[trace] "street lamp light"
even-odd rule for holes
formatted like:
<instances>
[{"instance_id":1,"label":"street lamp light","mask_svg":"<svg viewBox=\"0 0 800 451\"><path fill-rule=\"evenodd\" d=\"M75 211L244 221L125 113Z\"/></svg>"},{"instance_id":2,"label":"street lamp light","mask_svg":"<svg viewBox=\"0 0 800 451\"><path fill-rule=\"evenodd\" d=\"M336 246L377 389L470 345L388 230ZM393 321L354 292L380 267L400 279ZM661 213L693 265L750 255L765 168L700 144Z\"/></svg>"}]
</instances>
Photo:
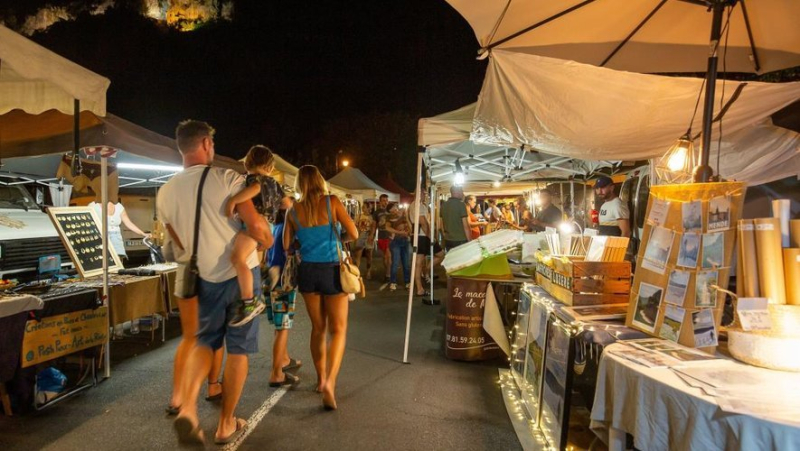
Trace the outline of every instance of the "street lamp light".
<instances>
[{"instance_id":1,"label":"street lamp light","mask_svg":"<svg viewBox=\"0 0 800 451\"><path fill-rule=\"evenodd\" d=\"M344 167L348 167L349 165L349 161L347 160L343 160L342 162L342 166Z\"/></svg>"}]
</instances>

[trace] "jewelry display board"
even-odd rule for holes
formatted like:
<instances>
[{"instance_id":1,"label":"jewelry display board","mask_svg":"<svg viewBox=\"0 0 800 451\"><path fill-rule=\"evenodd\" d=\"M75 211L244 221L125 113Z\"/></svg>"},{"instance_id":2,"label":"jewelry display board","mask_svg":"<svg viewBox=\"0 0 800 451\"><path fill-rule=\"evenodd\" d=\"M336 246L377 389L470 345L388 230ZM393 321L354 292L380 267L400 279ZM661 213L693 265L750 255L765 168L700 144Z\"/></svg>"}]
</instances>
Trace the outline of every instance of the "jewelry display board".
<instances>
[{"instance_id":1,"label":"jewelry display board","mask_svg":"<svg viewBox=\"0 0 800 451\"><path fill-rule=\"evenodd\" d=\"M57 208L48 208L47 211L79 274L84 278L99 275L103 272L102 234L98 227L99 221L92 207L59 207ZM109 242L108 251L108 271L123 269L123 263Z\"/></svg>"},{"instance_id":2,"label":"jewelry display board","mask_svg":"<svg viewBox=\"0 0 800 451\"><path fill-rule=\"evenodd\" d=\"M655 186L651 188L643 234L644 239L639 252L626 320L626 325L652 335L677 342L685 346L700 348L712 352L716 348L725 295L714 287L727 289L731 262L737 235L737 223L741 215L746 187L744 182L713 183Z\"/></svg>"}]
</instances>

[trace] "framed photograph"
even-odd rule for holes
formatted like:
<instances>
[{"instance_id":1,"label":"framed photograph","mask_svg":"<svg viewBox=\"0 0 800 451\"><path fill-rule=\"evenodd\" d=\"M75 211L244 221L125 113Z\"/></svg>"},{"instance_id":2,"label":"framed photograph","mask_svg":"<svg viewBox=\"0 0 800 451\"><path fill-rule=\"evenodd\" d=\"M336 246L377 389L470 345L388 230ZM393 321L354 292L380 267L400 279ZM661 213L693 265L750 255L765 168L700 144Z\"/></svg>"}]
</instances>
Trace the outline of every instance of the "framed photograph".
<instances>
[{"instance_id":1,"label":"framed photograph","mask_svg":"<svg viewBox=\"0 0 800 451\"><path fill-rule=\"evenodd\" d=\"M677 343L679 339L681 330L685 315L685 310L680 307L672 305L666 305L665 308L664 318L659 333L659 337L672 341Z\"/></svg>"},{"instance_id":2,"label":"framed photograph","mask_svg":"<svg viewBox=\"0 0 800 451\"><path fill-rule=\"evenodd\" d=\"M724 265L724 233L721 232L717 233L709 233L703 234L702 249L702 268L718 268Z\"/></svg>"},{"instance_id":3,"label":"framed photograph","mask_svg":"<svg viewBox=\"0 0 800 451\"><path fill-rule=\"evenodd\" d=\"M689 283L691 273L687 271L677 270L672 270L670 273L664 300L668 303L680 306L683 306L685 299L686 293Z\"/></svg>"},{"instance_id":4,"label":"framed photograph","mask_svg":"<svg viewBox=\"0 0 800 451\"><path fill-rule=\"evenodd\" d=\"M692 318L695 346L696 347L706 347L715 346L718 344L718 340L714 317L712 309L703 309L692 313Z\"/></svg>"},{"instance_id":5,"label":"framed photograph","mask_svg":"<svg viewBox=\"0 0 800 451\"><path fill-rule=\"evenodd\" d=\"M599 305L563 307L564 312L568 314L574 319L578 321L589 321L624 318L627 312L628 304L603 304Z\"/></svg>"},{"instance_id":6,"label":"framed photograph","mask_svg":"<svg viewBox=\"0 0 800 451\"><path fill-rule=\"evenodd\" d=\"M710 287L713 285L717 285L718 279L718 271L701 271L697 273L695 287L695 307L705 307L716 308L717 300L717 289Z\"/></svg>"},{"instance_id":7,"label":"framed photograph","mask_svg":"<svg viewBox=\"0 0 800 451\"><path fill-rule=\"evenodd\" d=\"M662 226L665 224L668 213L669 212L670 202L659 198L654 198L653 201L650 212L647 218L648 222L654 225L658 226Z\"/></svg>"},{"instance_id":8,"label":"framed photograph","mask_svg":"<svg viewBox=\"0 0 800 451\"><path fill-rule=\"evenodd\" d=\"M654 227L647 243L641 267L660 274L665 274L666 264L669 259L674 240L675 233L673 230L662 227Z\"/></svg>"},{"instance_id":9,"label":"framed photograph","mask_svg":"<svg viewBox=\"0 0 800 451\"><path fill-rule=\"evenodd\" d=\"M46 210L56 229L76 269L82 278L92 277L103 273L102 235L97 225L100 223L93 208L89 207L51 207ZM109 241L107 255L109 271L123 269L123 265L117 253Z\"/></svg>"},{"instance_id":10,"label":"framed photograph","mask_svg":"<svg viewBox=\"0 0 800 451\"><path fill-rule=\"evenodd\" d=\"M570 410L570 396L572 388L572 373L569 368L574 358L574 348L572 344L570 332L559 323L551 322L548 327L548 340L545 361L540 428L551 448L560 450L565 448L566 443Z\"/></svg>"},{"instance_id":11,"label":"framed photograph","mask_svg":"<svg viewBox=\"0 0 800 451\"><path fill-rule=\"evenodd\" d=\"M702 201L698 200L699 201L686 202L681 205L682 209L682 223L684 231L702 231Z\"/></svg>"},{"instance_id":12,"label":"framed photograph","mask_svg":"<svg viewBox=\"0 0 800 451\"><path fill-rule=\"evenodd\" d=\"M512 375L516 381L518 387L524 387L525 383L525 373L527 352L526 351L528 332L528 325L530 317L531 299L530 295L523 290L521 290L518 304L515 327L513 328L514 334L512 342L511 369Z\"/></svg>"},{"instance_id":13,"label":"framed photograph","mask_svg":"<svg viewBox=\"0 0 800 451\"><path fill-rule=\"evenodd\" d=\"M700 243L701 241L699 233L688 232L682 235L677 262L678 267L679 266L690 268L697 268L700 252Z\"/></svg>"},{"instance_id":14,"label":"framed photograph","mask_svg":"<svg viewBox=\"0 0 800 451\"><path fill-rule=\"evenodd\" d=\"M542 304L531 302L530 315L528 326L528 337L526 349L526 357L525 382L522 392L523 405L534 422L538 424L540 411L545 358L547 346L547 327L550 315Z\"/></svg>"},{"instance_id":15,"label":"framed photograph","mask_svg":"<svg viewBox=\"0 0 800 451\"><path fill-rule=\"evenodd\" d=\"M707 226L708 231L723 230L730 228L731 200L731 196L721 196L710 199L709 206Z\"/></svg>"},{"instance_id":16,"label":"framed photograph","mask_svg":"<svg viewBox=\"0 0 800 451\"><path fill-rule=\"evenodd\" d=\"M663 288L642 282L639 287L636 304L633 317L632 324L643 330L653 334L655 330L658 314L663 294Z\"/></svg>"}]
</instances>

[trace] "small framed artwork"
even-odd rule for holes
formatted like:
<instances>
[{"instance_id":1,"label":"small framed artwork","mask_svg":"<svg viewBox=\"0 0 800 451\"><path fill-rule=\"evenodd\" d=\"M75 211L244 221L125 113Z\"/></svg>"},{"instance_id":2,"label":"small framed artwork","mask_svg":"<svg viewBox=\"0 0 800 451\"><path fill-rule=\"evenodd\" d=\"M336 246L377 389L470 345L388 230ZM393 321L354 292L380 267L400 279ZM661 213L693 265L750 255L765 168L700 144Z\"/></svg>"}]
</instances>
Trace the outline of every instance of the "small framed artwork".
<instances>
[{"instance_id":1,"label":"small framed artwork","mask_svg":"<svg viewBox=\"0 0 800 451\"><path fill-rule=\"evenodd\" d=\"M548 327L548 333L547 350L545 359L540 428L551 448L559 450L565 449L567 441L567 435L570 411L570 396L572 388L572 371L568 370L574 359L574 351L570 331L559 322L551 321Z\"/></svg>"},{"instance_id":2,"label":"small framed artwork","mask_svg":"<svg viewBox=\"0 0 800 451\"><path fill-rule=\"evenodd\" d=\"M702 268L720 268L724 263L724 233L721 232L717 233L709 233L703 234L702 249Z\"/></svg>"},{"instance_id":3,"label":"small framed artwork","mask_svg":"<svg viewBox=\"0 0 800 451\"><path fill-rule=\"evenodd\" d=\"M730 228L731 200L731 196L721 196L712 198L709 202L708 221L708 231L723 230Z\"/></svg>"},{"instance_id":4,"label":"small framed artwork","mask_svg":"<svg viewBox=\"0 0 800 451\"><path fill-rule=\"evenodd\" d=\"M102 235L97 225L99 221L93 208L89 207L53 207L46 210L69 254L72 261L82 278L95 276L103 273ZM107 257L109 271L122 269L123 265L113 246L109 243Z\"/></svg>"},{"instance_id":5,"label":"small framed artwork","mask_svg":"<svg viewBox=\"0 0 800 451\"><path fill-rule=\"evenodd\" d=\"M642 282L639 287L636 304L633 317L632 324L644 331L654 334L658 315L663 295L663 288Z\"/></svg>"},{"instance_id":6,"label":"small framed artwork","mask_svg":"<svg viewBox=\"0 0 800 451\"><path fill-rule=\"evenodd\" d=\"M686 202L681 205L682 209L682 223L684 231L701 231L703 223L702 218L702 201L698 200L696 201Z\"/></svg>"},{"instance_id":7,"label":"small framed artwork","mask_svg":"<svg viewBox=\"0 0 800 451\"><path fill-rule=\"evenodd\" d=\"M689 268L697 268L700 252L700 243L701 241L699 233L688 232L682 235L677 262L678 266Z\"/></svg>"},{"instance_id":8,"label":"small framed artwork","mask_svg":"<svg viewBox=\"0 0 800 451\"><path fill-rule=\"evenodd\" d=\"M544 305L532 301L530 309L530 317L528 323L527 335L525 378L526 383L522 391L523 405L534 422L538 424L541 402L544 367L548 336L547 329L549 314Z\"/></svg>"},{"instance_id":9,"label":"small framed artwork","mask_svg":"<svg viewBox=\"0 0 800 451\"><path fill-rule=\"evenodd\" d=\"M716 288L712 287L712 285L717 285L718 279L718 271L714 270L715 271L701 271L696 274L695 293L695 299L694 303L695 307L705 307L716 308L718 294Z\"/></svg>"},{"instance_id":10,"label":"small framed artwork","mask_svg":"<svg viewBox=\"0 0 800 451\"><path fill-rule=\"evenodd\" d=\"M687 271L676 270L672 270L669 277L664 300L668 303L679 306L683 306L690 278L691 273Z\"/></svg>"},{"instance_id":11,"label":"small framed artwork","mask_svg":"<svg viewBox=\"0 0 800 451\"><path fill-rule=\"evenodd\" d=\"M665 305L665 313L663 322L659 331L659 337L678 343L685 315L685 310L680 307L672 305Z\"/></svg>"},{"instance_id":12,"label":"small framed artwork","mask_svg":"<svg viewBox=\"0 0 800 451\"><path fill-rule=\"evenodd\" d=\"M663 227L654 227L648 240L641 267L660 274L664 274L667 263L670 257L671 251L673 245L675 233L674 231Z\"/></svg>"}]
</instances>

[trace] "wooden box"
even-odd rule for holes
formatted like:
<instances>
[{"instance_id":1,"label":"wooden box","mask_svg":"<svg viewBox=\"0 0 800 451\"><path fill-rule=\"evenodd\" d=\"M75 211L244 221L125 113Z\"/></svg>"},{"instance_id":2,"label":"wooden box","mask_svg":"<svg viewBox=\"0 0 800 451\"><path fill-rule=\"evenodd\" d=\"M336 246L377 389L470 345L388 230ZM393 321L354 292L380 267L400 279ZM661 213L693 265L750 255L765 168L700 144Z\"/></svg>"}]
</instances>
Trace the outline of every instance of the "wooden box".
<instances>
[{"instance_id":1,"label":"wooden box","mask_svg":"<svg viewBox=\"0 0 800 451\"><path fill-rule=\"evenodd\" d=\"M567 260L553 258L548 265L541 261L536 264L536 282L552 296L566 305L592 305L625 303L629 301L631 282L631 262L586 262L573 257Z\"/></svg>"}]
</instances>

